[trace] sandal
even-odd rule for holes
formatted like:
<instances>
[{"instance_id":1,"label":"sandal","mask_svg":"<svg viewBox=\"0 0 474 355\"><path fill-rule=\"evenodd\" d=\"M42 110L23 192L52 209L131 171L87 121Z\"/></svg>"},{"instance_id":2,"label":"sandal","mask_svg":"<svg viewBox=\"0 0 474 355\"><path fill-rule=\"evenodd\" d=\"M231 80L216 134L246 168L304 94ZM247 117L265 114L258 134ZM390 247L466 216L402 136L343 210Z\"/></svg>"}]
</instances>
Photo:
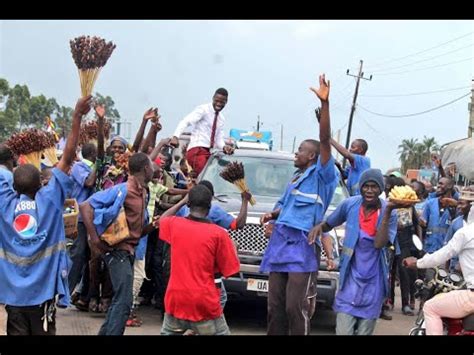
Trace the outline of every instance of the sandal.
<instances>
[{"instance_id":1,"label":"sandal","mask_svg":"<svg viewBox=\"0 0 474 355\"><path fill-rule=\"evenodd\" d=\"M109 298L102 298L98 307L98 312L103 313L107 313L109 307L111 303L111 299Z\"/></svg>"},{"instance_id":2,"label":"sandal","mask_svg":"<svg viewBox=\"0 0 474 355\"><path fill-rule=\"evenodd\" d=\"M90 309L90 304L87 302L81 299L78 299L73 303L75 307L79 310L84 312L88 312Z\"/></svg>"},{"instance_id":3,"label":"sandal","mask_svg":"<svg viewBox=\"0 0 474 355\"><path fill-rule=\"evenodd\" d=\"M89 311L96 313L100 313L99 308L99 306L97 298L91 298L89 304Z\"/></svg>"}]
</instances>

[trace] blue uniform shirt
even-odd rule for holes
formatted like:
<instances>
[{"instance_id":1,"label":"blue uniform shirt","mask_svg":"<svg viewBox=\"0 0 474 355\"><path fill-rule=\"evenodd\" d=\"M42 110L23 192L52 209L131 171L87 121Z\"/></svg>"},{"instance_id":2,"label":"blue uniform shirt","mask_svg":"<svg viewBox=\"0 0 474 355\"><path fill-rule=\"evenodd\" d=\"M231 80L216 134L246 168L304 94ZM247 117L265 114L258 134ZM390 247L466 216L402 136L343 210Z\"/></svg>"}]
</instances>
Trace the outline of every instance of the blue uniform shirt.
<instances>
[{"instance_id":1,"label":"blue uniform shirt","mask_svg":"<svg viewBox=\"0 0 474 355\"><path fill-rule=\"evenodd\" d=\"M50 182L37 192L34 201L24 195L19 195L11 189L5 179L0 179L0 204L2 211L0 215L0 303L19 307L39 305L59 294L58 306L69 306L69 290L67 278L70 261L67 255L63 219L63 209L64 201L72 187L72 180L59 169L53 168Z\"/></svg>"},{"instance_id":2,"label":"blue uniform shirt","mask_svg":"<svg viewBox=\"0 0 474 355\"><path fill-rule=\"evenodd\" d=\"M0 166L0 179L2 179L6 180L10 187L13 188L13 175L11 171L5 168L1 165Z\"/></svg>"},{"instance_id":3,"label":"blue uniform shirt","mask_svg":"<svg viewBox=\"0 0 474 355\"><path fill-rule=\"evenodd\" d=\"M89 188L84 186L85 182L89 176L92 172L92 170L87 164L82 161L75 163L72 168L71 173L71 177L74 182L74 185L70 197L76 199L79 204L83 202L89 198L93 194L94 190L93 188ZM79 221L83 221L81 215L79 215Z\"/></svg>"},{"instance_id":4,"label":"blue uniform shirt","mask_svg":"<svg viewBox=\"0 0 474 355\"><path fill-rule=\"evenodd\" d=\"M295 177L288 185L284 194L277 204L281 209L260 266L260 272L315 272L319 268L314 245L309 245L307 241L308 233L313 226L322 221L324 214L332 199L338 181L333 157L322 167L320 160L299 176Z\"/></svg>"},{"instance_id":5,"label":"blue uniform shirt","mask_svg":"<svg viewBox=\"0 0 474 355\"><path fill-rule=\"evenodd\" d=\"M207 218L214 223L225 229L230 229L231 225L235 218L219 206L215 204L211 204L211 207L207 216ZM188 206L182 206L175 216L182 217L187 217L190 212Z\"/></svg>"},{"instance_id":6,"label":"blue uniform shirt","mask_svg":"<svg viewBox=\"0 0 474 355\"><path fill-rule=\"evenodd\" d=\"M353 154L354 156L354 163L346 168L346 172L348 177L347 180L347 185L349 192L351 196L359 195L360 193L359 184L359 180L361 175L365 170L370 169L371 165L370 160L368 157L357 154Z\"/></svg>"},{"instance_id":7,"label":"blue uniform shirt","mask_svg":"<svg viewBox=\"0 0 474 355\"><path fill-rule=\"evenodd\" d=\"M427 224L426 238L424 244L424 250L429 253L432 253L442 248L447 231L451 223L451 216L449 208L445 208L443 212L440 215L439 202L438 198L427 199L421 219L422 218Z\"/></svg>"}]
</instances>

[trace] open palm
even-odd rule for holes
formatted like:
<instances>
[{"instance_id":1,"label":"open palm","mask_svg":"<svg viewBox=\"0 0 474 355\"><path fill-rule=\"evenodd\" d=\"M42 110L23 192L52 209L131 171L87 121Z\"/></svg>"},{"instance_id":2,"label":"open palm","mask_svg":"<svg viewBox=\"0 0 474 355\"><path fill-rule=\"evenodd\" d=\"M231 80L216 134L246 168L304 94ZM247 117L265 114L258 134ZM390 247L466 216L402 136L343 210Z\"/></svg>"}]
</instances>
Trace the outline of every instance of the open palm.
<instances>
[{"instance_id":1,"label":"open palm","mask_svg":"<svg viewBox=\"0 0 474 355\"><path fill-rule=\"evenodd\" d=\"M328 80L326 83L325 74L323 74L319 76L319 89L312 87L309 89L314 92L321 101L327 101L329 96L330 87L330 83Z\"/></svg>"}]
</instances>

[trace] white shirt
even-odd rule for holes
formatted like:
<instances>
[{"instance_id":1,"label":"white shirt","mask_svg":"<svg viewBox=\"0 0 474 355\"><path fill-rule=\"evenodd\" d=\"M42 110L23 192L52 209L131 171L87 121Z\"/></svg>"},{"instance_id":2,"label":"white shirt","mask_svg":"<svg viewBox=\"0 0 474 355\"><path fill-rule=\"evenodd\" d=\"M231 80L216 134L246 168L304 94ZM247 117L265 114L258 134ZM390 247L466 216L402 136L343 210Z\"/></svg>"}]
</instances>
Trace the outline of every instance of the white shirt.
<instances>
[{"instance_id":1,"label":"white shirt","mask_svg":"<svg viewBox=\"0 0 474 355\"><path fill-rule=\"evenodd\" d=\"M215 111L211 103L197 106L190 114L189 114L180 121L173 135L178 138L188 126L193 125L190 141L187 150L196 147L201 147L210 148L211 133L215 115ZM222 149L225 144L223 136L223 128L225 119L221 112L219 113L217 123L214 141L214 148Z\"/></svg>"},{"instance_id":2,"label":"white shirt","mask_svg":"<svg viewBox=\"0 0 474 355\"><path fill-rule=\"evenodd\" d=\"M474 223L471 223L460 229L456 232L452 238L444 247L433 253L425 255L423 258L417 261L417 267L422 268L431 268L442 264L454 256L459 255L459 260L462 272L468 288L474 288Z\"/></svg>"}]
</instances>

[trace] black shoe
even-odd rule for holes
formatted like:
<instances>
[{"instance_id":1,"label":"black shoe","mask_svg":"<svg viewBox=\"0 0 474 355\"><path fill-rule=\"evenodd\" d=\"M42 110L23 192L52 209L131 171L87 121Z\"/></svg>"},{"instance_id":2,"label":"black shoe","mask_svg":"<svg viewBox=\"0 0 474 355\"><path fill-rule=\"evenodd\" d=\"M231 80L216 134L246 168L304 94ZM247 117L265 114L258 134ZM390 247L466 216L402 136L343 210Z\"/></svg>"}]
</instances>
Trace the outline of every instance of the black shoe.
<instances>
[{"instance_id":1,"label":"black shoe","mask_svg":"<svg viewBox=\"0 0 474 355\"><path fill-rule=\"evenodd\" d=\"M392 320L393 317L387 312L389 311L383 310L380 316L381 319L388 320Z\"/></svg>"}]
</instances>

